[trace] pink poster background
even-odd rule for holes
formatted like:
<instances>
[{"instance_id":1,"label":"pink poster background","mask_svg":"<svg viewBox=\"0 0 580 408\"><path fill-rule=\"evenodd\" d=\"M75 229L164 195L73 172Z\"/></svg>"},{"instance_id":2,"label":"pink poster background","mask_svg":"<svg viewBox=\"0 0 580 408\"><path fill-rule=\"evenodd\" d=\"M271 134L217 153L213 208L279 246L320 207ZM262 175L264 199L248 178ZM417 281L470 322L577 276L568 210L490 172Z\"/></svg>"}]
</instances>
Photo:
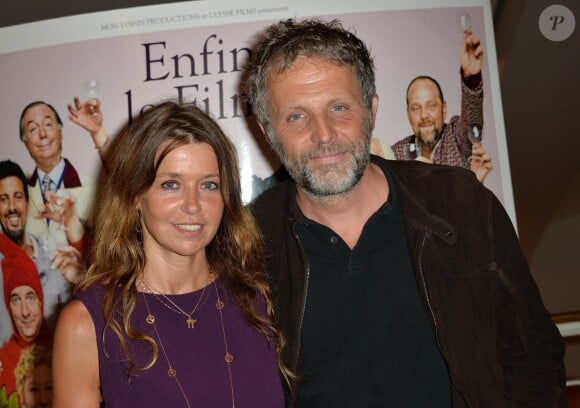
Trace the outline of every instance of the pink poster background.
<instances>
[{"instance_id":1,"label":"pink poster background","mask_svg":"<svg viewBox=\"0 0 580 408\"><path fill-rule=\"evenodd\" d=\"M97 177L100 162L89 135L67 119L66 105L76 96L83 98L82 83L97 78L103 85L102 105L106 130L113 137L132 115L136 115L142 106L169 98L177 98L180 88L183 99L207 106L235 143L240 158L244 199L248 202L253 196L251 180L253 175L264 178L270 175L277 166L261 141L261 135L250 130L254 118L244 118L245 104L233 102L240 93L240 85L247 54L246 48L251 48L256 34L271 20L195 27L195 21L190 28L119 36L55 45L0 55L2 89L0 119L3 131L0 159L10 158L20 164L26 172L31 172L35 166L18 136L18 121L23 107L33 100L44 100L56 108L64 123L63 156L69 158L80 172ZM484 183L509 207L512 193L504 188L509 184L509 167L504 163L498 148L504 142L502 117L495 117L494 104L500 104L501 100L494 100L491 90L490 69L495 69L496 62L485 40L491 35L485 32L483 7L404 10L326 15L341 19L345 26L353 29L371 48L377 69L377 89L380 99L378 116L374 136L389 145L412 132L406 116L405 93L409 80L420 74L432 76L440 82L448 105L448 118L460 112L459 48L463 37L456 20L460 12L470 12L473 30L481 39L485 54L483 71L484 91L484 146L496 165ZM180 56L177 71L174 62L176 56ZM189 59L194 60L192 73Z\"/></svg>"},{"instance_id":2,"label":"pink poster background","mask_svg":"<svg viewBox=\"0 0 580 408\"><path fill-rule=\"evenodd\" d=\"M240 161L244 202L248 202L260 192L254 181L270 177L279 165L259 132L244 100L239 98L247 59L257 34L272 21L296 16L292 7L299 8L300 0L291 6L265 8L224 6L224 2L189 2L182 5L132 9L79 16L0 30L0 129L0 160L10 159L18 163L26 173L31 173L35 166L19 136L19 118L24 107L33 101L42 100L54 106L63 121L63 156L69 159L80 173L98 178L101 165L99 156L88 133L67 119L67 106L76 95L84 100L83 83L91 79L102 82L103 94L101 98L105 129L114 138L121 128L144 107L162 100L178 97L206 108L218 121L235 144ZM375 58L379 110L373 136L388 146L411 133L406 112L405 92L409 82L417 75L429 75L438 80L447 101L449 119L460 112L460 88L459 51L463 36L457 22L458 14L470 13L473 32L481 39L485 56L482 74L484 89L484 147L492 157L495 167L484 182L503 202L515 225L515 218L500 99L489 5L473 0L470 7L423 8L407 9L409 2L388 4L401 9L352 12L358 6L336 0L336 11L313 4L300 9L307 14L339 19L369 45ZM0 327L10 327L10 318L0 317ZM20 49L7 39L27 44Z\"/></svg>"}]
</instances>

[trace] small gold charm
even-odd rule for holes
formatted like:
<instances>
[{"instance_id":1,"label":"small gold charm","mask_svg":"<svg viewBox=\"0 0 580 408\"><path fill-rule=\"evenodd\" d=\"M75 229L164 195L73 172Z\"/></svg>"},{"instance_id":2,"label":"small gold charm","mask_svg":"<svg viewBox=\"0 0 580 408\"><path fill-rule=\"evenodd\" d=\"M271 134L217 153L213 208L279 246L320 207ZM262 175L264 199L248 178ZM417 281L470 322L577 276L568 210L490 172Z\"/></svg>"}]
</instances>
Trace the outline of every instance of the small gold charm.
<instances>
[{"instance_id":1,"label":"small gold charm","mask_svg":"<svg viewBox=\"0 0 580 408\"><path fill-rule=\"evenodd\" d=\"M196 321L196 320L191 318L190 316L187 320L187 324L189 329L194 329L194 328Z\"/></svg>"},{"instance_id":2,"label":"small gold charm","mask_svg":"<svg viewBox=\"0 0 580 408\"><path fill-rule=\"evenodd\" d=\"M225 357L225 361L228 363L229 363L233 362L234 358L233 354L227 353Z\"/></svg>"},{"instance_id":3,"label":"small gold charm","mask_svg":"<svg viewBox=\"0 0 580 408\"><path fill-rule=\"evenodd\" d=\"M216 303L216 307L218 310L222 310L224 307L224 303L220 300L222 299L218 299L218 301Z\"/></svg>"},{"instance_id":4,"label":"small gold charm","mask_svg":"<svg viewBox=\"0 0 580 408\"><path fill-rule=\"evenodd\" d=\"M176 377L176 370L170 367L167 372L168 376L172 378Z\"/></svg>"},{"instance_id":5,"label":"small gold charm","mask_svg":"<svg viewBox=\"0 0 580 408\"><path fill-rule=\"evenodd\" d=\"M154 324L155 320L155 319L154 315L153 315L149 313L146 317L146 322L149 324Z\"/></svg>"}]
</instances>

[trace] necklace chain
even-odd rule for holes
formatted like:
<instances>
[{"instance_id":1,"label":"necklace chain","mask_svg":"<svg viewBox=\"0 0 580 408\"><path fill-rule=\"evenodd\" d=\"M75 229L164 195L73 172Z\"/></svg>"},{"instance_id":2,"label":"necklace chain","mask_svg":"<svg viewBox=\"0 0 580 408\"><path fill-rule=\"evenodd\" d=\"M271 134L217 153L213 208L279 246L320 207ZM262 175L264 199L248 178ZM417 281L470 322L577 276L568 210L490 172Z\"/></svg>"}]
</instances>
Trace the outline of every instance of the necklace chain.
<instances>
[{"instance_id":1,"label":"necklace chain","mask_svg":"<svg viewBox=\"0 0 580 408\"><path fill-rule=\"evenodd\" d=\"M234 356L229 352L229 349L227 339L222 311L224 307L224 303L219 296L219 292L214 280L214 287L216 294L217 300L215 306L219 313L223 336L224 342L225 353L224 359L227 365L230 387L232 403L232 408L235 408L235 401L234 392L233 379L231 369L231 364L234 360Z\"/></svg>"},{"instance_id":2,"label":"necklace chain","mask_svg":"<svg viewBox=\"0 0 580 408\"><path fill-rule=\"evenodd\" d=\"M152 288L152 286L146 282L143 276L139 277L139 281L144 289L146 289L150 293L154 295L156 299L166 307L174 312L179 313L185 316L187 325L189 329L194 329L197 320L192 318L192 316L205 302L201 303L202 300L211 281L212 274L210 273L207 277L203 285L204 285L202 292L199 298L192 311L189 313L186 312L167 296L156 289ZM165 303L161 298L162 297L171 304Z\"/></svg>"},{"instance_id":3,"label":"necklace chain","mask_svg":"<svg viewBox=\"0 0 580 408\"><path fill-rule=\"evenodd\" d=\"M232 408L235 408L235 397L232 372L231 371L231 364L234 360L234 356L230 353L227 338L222 310L225 306L224 302L221 299L216 283L216 278L209 284L206 287L213 284L217 298L215 306L219 314L224 342L224 349L225 353L224 360L227 366L232 404ZM188 408L192 408L188 398L177 375L177 371L173 367L168 357L155 322L155 317L151 312L145 293L143 293L143 296L148 313L145 320L148 324L152 325L164 357L168 367L167 374L170 378L174 378L178 387L182 394ZM142 283L149 288L143 279L141 279ZM197 304L191 314L193 314L198 306ZM201 297L203 297L204 293L203 292Z\"/></svg>"},{"instance_id":4,"label":"necklace chain","mask_svg":"<svg viewBox=\"0 0 580 408\"><path fill-rule=\"evenodd\" d=\"M156 325L155 324L155 317L151 313L147 299L144 292L143 295L148 314L146 317L146 322L151 325L152 325L158 341L165 359L168 366L167 374L169 377L174 378L179 389L180 390L188 408L192 408L191 407L190 403L180 382L176 371L172 366L167 354Z\"/></svg>"}]
</instances>

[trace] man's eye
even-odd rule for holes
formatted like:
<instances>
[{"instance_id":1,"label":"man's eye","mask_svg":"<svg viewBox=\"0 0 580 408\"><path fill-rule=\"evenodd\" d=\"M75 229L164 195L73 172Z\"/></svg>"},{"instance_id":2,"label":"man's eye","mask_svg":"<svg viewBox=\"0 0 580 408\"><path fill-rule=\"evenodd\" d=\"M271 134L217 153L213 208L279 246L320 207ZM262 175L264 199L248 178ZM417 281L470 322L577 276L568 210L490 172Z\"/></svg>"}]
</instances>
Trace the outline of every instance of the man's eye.
<instances>
[{"instance_id":1,"label":"man's eye","mask_svg":"<svg viewBox=\"0 0 580 408\"><path fill-rule=\"evenodd\" d=\"M346 110L346 107L342 105L338 105L333 107L333 110L337 112L341 112Z\"/></svg>"},{"instance_id":2,"label":"man's eye","mask_svg":"<svg viewBox=\"0 0 580 408\"><path fill-rule=\"evenodd\" d=\"M297 121L301 119L302 117L302 115L300 114L292 114L294 115L290 115L288 119L290 121Z\"/></svg>"}]
</instances>

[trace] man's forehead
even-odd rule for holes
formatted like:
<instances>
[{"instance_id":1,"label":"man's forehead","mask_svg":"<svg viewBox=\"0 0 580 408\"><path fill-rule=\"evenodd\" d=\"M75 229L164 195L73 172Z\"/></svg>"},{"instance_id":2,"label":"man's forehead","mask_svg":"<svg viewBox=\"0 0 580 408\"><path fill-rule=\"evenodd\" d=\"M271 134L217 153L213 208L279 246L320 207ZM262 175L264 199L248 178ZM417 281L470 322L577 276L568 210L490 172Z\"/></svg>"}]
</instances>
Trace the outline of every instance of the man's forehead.
<instances>
[{"instance_id":1,"label":"man's forehead","mask_svg":"<svg viewBox=\"0 0 580 408\"><path fill-rule=\"evenodd\" d=\"M437 87L435 83L431 80L427 78L421 78L414 81L409 88L410 91L415 90L431 90L437 92Z\"/></svg>"},{"instance_id":2,"label":"man's forehead","mask_svg":"<svg viewBox=\"0 0 580 408\"><path fill-rule=\"evenodd\" d=\"M0 191L5 192L9 187L13 187L16 186L16 188L11 190L16 190L16 192L20 192L24 193L24 189L25 187L22 182L17 176L12 176L12 175L0 179Z\"/></svg>"},{"instance_id":3,"label":"man's forehead","mask_svg":"<svg viewBox=\"0 0 580 408\"><path fill-rule=\"evenodd\" d=\"M51 108L44 104L39 104L31 107L27 109L23 116L24 123L27 123L34 119L36 119L39 115L43 119L48 118L56 120L56 116Z\"/></svg>"},{"instance_id":4,"label":"man's forehead","mask_svg":"<svg viewBox=\"0 0 580 408\"><path fill-rule=\"evenodd\" d=\"M20 285L22 286L18 286L12 290L11 295L11 297L24 296L31 294L36 294L35 290L30 286L26 285Z\"/></svg>"}]
</instances>

